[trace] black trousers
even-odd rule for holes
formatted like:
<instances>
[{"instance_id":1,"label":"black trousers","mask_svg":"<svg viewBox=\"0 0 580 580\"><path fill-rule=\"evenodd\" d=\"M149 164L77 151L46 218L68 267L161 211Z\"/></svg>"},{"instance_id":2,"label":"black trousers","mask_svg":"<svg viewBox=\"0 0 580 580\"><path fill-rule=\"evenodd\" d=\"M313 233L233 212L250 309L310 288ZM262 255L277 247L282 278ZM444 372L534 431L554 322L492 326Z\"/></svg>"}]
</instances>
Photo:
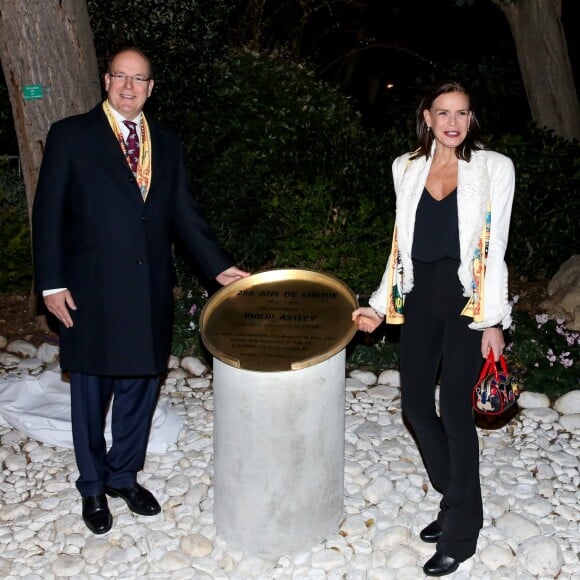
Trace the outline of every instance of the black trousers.
<instances>
[{"instance_id":1,"label":"black trousers","mask_svg":"<svg viewBox=\"0 0 580 580\"><path fill-rule=\"evenodd\" d=\"M157 401L160 381L158 376L138 377L120 377L98 376L71 373L71 414L74 450L79 474L76 485L82 496L98 495L104 493L104 487L123 488L135 483L137 473L143 469L152 420ZM112 446L107 450L104 433L106 416L111 397L113 397L111 421Z\"/></svg>"},{"instance_id":2,"label":"black trousers","mask_svg":"<svg viewBox=\"0 0 580 580\"><path fill-rule=\"evenodd\" d=\"M405 322L401 327L400 362L403 413L412 430L432 485L442 496L438 520L444 530L436 550L461 561L467 559L475 552L479 531L483 523L483 515L479 473L479 456L478 439L472 411L471 394L483 361L481 354L481 332L468 329L469 318L459 315L466 303L457 274L458 260L443 259L433 263L414 262L414 289L407 295L404 308ZM439 401L440 411L438 416L435 405L435 390L438 374L440 386Z\"/></svg>"}]
</instances>

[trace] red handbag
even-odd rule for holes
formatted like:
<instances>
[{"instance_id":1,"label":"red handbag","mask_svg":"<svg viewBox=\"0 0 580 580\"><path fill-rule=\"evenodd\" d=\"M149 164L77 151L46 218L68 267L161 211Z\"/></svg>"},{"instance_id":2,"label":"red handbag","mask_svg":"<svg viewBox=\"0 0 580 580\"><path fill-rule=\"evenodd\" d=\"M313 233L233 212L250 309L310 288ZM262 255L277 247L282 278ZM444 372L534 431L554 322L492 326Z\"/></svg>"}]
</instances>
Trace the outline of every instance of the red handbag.
<instances>
[{"instance_id":1,"label":"red handbag","mask_svg":"<svg viewBox=\"0 0 580 580\"><path fill-rule=\"evenodd\" d=\"M494 360L493 350L490 350L488 357L482 367L479 378L473 389L473 407L476 412L485 415L497 415L501 414L514 405L519 397L520 393L519 387L517 381L509 375L505 359L501 354L497 364Z\"/></svg>"}]
</instances>

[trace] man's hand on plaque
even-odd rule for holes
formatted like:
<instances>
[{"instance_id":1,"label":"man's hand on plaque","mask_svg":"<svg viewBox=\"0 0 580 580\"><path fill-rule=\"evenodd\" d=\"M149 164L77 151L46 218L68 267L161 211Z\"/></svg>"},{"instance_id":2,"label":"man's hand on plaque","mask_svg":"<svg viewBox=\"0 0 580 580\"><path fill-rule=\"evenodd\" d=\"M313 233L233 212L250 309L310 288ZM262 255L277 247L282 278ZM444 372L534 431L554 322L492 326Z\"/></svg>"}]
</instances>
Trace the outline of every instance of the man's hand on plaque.
<instances>
[{"instance_id":1,"label":"man's hand on plaque","mask_svg":"<svg viewBox=\"0 0 580 580\"><path fill-rule=\"evenodd\" d=\"M233 266L216 275L216 279L222 286L226 286L240 279L248 277L251 274L240 269L235 266Z\"/></svg>"}]
</instances>

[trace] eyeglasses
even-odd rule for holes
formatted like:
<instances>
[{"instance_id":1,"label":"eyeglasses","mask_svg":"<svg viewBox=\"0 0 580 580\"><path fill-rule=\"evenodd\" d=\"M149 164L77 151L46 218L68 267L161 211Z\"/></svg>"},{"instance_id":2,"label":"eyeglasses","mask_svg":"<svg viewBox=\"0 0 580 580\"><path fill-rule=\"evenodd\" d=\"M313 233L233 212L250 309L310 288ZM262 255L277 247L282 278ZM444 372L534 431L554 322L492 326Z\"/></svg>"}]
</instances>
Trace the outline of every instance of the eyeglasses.
<instances>
[{"instance_id":1,"label":"eyeglasses","mask_svg":"<svg viewBox=\"0 0 580 580\"><path fill-rule=\"evenodd\" d=\"M134 83L138 85L143 85L147 83L152 79L148 78L144 78L138 75L136 76L127 75L123 73L108 73L111 78L123 83L129 80Z\"/></svg>"}]
</instances>

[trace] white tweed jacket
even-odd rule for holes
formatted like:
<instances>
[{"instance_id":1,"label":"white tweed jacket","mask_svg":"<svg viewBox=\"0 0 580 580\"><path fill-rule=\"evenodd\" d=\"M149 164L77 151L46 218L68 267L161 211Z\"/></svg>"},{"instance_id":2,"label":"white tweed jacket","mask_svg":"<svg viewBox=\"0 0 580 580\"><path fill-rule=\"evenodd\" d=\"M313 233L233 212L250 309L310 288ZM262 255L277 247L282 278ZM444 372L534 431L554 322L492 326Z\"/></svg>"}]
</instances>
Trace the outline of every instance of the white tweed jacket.
<instances>
[{"instance_id":1,"label":"white tweed jacket","mask_svg":"<svg viewBox=\"0 0 580 580\"><path fill-rule=\"evenodd\" d=\"M511 306L508 301L508 271L504 259L509 233L509 228L515 185L515 173L513 163L508 157L493 151L482 150L473 152L470 162L459 160L457 194L460 253L460 264L457 273L467 299L472 293L472 258L479 242L489 202L491 209L491 222L489 246L484 283L484 320L478 323L470 322L469 327L480 330L500 323L507 329L511 323ZM396 222L398 234L398 247L404 270L403 293L407 294L413 289L413 265L411 256L416 212L427 178L433 157L421 157L409 162L410 152L395 158L392 168L396 197ZM386 312L387 290L389 265L388 263L380 285L371 297L370 306L382 313Z\"/></svg>"}]
</instances>

